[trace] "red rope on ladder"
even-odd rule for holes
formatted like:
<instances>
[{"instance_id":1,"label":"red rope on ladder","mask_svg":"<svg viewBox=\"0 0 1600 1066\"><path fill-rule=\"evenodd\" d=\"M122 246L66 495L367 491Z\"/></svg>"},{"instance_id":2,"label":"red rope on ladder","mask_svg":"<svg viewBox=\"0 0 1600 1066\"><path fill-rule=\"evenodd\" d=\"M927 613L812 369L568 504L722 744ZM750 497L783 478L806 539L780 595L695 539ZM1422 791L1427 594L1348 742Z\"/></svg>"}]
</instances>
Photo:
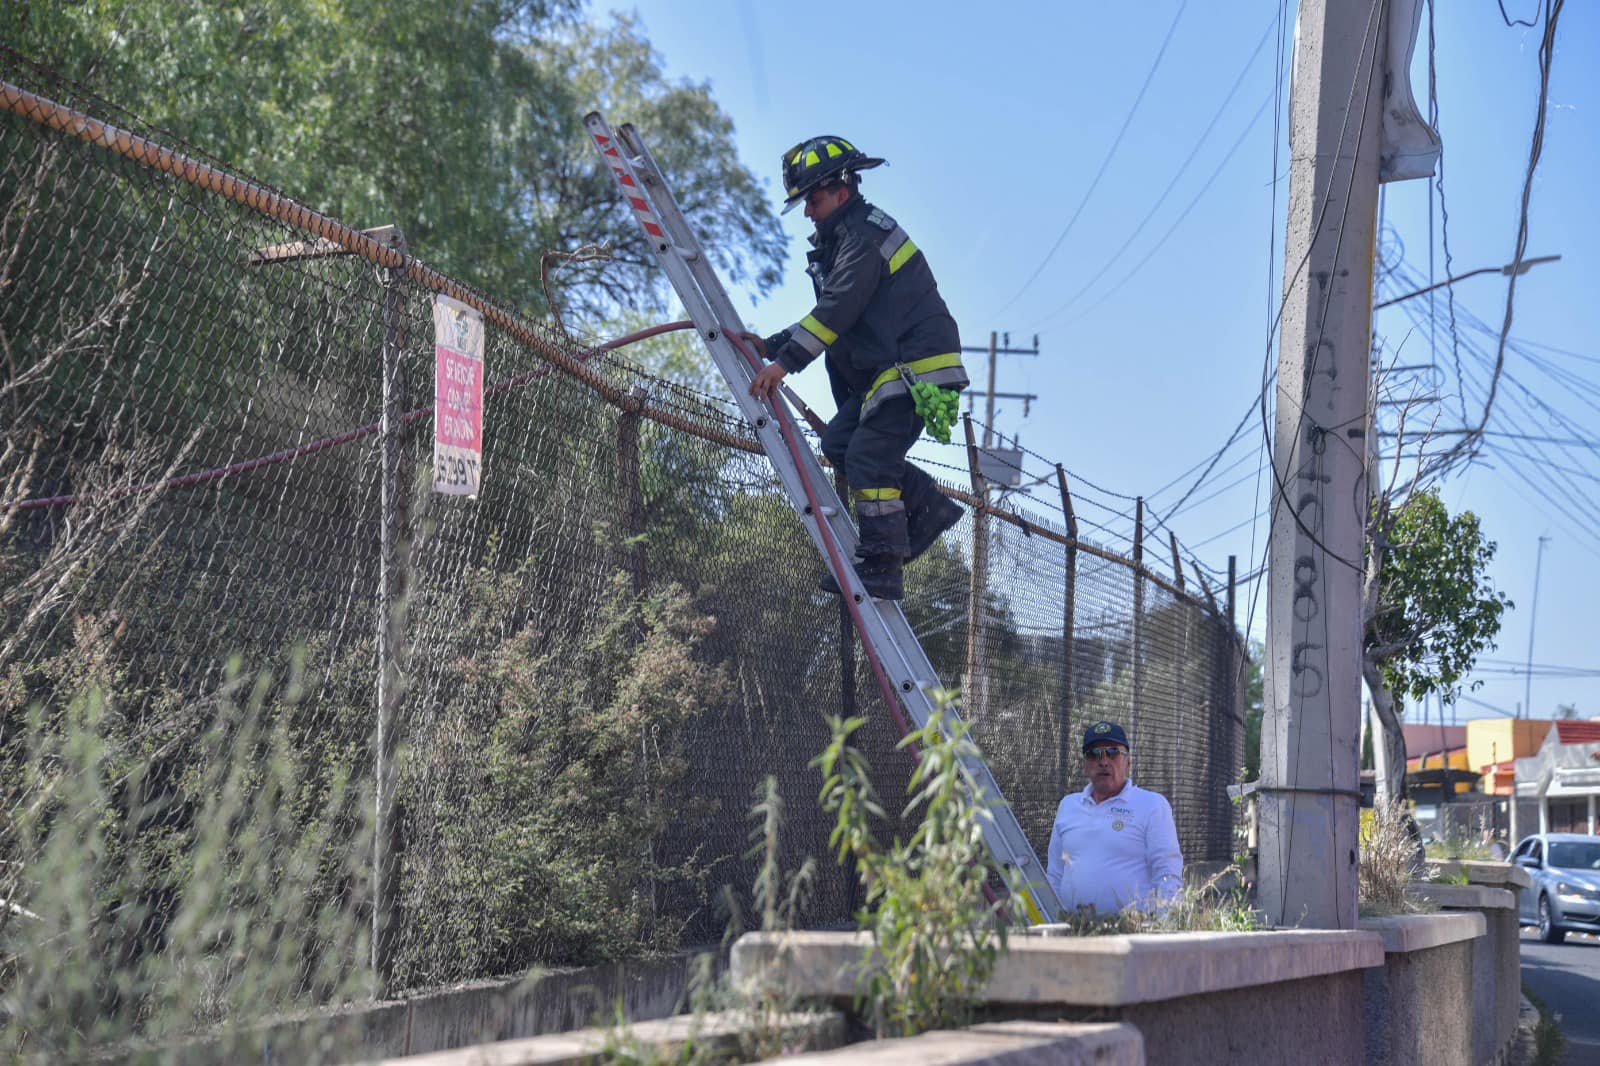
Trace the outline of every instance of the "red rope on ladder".
<instances>
[{"instance_id":1,"label":"red rope on ladder","mask_svg":"<svg viewBox=\"0 0 1600 1066\"><path fill-rule=\"evenodd\" d=\"M800 474L809 507L819 527L832 571L857 631L862 635L862 645L887 706L902 738L911 731L902 711L899 697L870 641L865 638L866 630L859 604L849 592L849 585L836 538L823 518L819 499L810 480L806 475L794 426L780 397L775 393L771 403L781 435ZM756 370L760 370L760 361L738 334L723 327L724 334ZM997 908L1001 898L986 881L982 889L986 901ZM913 759L920 763L920 751L913 745L910 750Z\"/></svg>"},{"instance_id":2,"label":"red rope on ladder","mask_svg":"<svg viewBox=\"0 0 1600 1066\"><path fill-rule=\"evenodd\" d=\"M806 475L797 433L783 401L775 393L771 404L780 433L800 474L809 507L821 531L831 570L841 590L841 595L857 629L863 636L863 647L882 694L901 736L905 736L910 730L900 706L899 697L870 641L865 639L866 630L859 604L849 590L848 576L833 531L823 519L820 502L815 489ZM760 360L737 333L723 327L723 333L756 369L760 369ZM920 753L912 747L912 757L920 761Z\"/></svg>"}]
</instances>

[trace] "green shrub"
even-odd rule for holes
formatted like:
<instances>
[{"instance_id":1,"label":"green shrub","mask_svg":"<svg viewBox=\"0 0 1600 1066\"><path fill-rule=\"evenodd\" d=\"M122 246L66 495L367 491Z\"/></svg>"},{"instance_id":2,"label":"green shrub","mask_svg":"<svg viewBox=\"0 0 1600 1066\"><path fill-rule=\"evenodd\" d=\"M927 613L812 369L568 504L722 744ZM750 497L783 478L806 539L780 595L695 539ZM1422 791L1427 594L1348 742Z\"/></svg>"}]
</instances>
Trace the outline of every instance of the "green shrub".
<instances>
[{"instance_id":1,"label":"green shrub","mask_svg":"<svg viewBox=\"0 0 1600 1066\"><path fill-rule=\"evenodd\" d=\"M434 832L425 856L408 857L405 878L428 895L409 906L406 952L413 970L459 973L509 972L539 963L586 963L675 947L682 921L659 913L655 895L668 882L702 880L705 872L693 858L673 868L657 862L655 839L688 802L677 786L688 768L680 746L683 727L726 695L725 672L696 657L715 621L694 611L685 592L673 585L636 597L625 574L615 575L581 627L551 633L526 611L511 625L501 605L518 585L520 576L483 570L470 580L476 605L451 673L461 684L439 720L461 719L448 736L414 740L402 776L402 794L411 797L408 818L427 821Z\"/></svg>"},{"instance_id":2,"label":"green shrub","mask_svg":"<svg viewBox=\"0 0 1600 1066\"><path fill-rule=\"evenodd\" d=\"M343 769L320 778L299 760L287 722L304 695L302 656L295 656L289 677L280 684L269 672L252 679L233 663L208 727L192 746L193 760L172 791L150 789L141 765L128 762L115 743L122 721L113 694L94 686L62 705L35 704L24 744L10 753L7 819L0 827L0 852L7 856L0 888L0 1050L74 1061L103 1044L122 1044L139 1061L166 1061L174 1041L205 1033L222 1059L253 1054L259 1041L247 1024L274 1012L355 997L367 983L368 903L361 850L349 848L348 832L365 827L366 797Z\"/></svg>"},{"instance_id":3,"label":"green shrub","mask_svg":"<svg viewBox=\"0 0 1600 1066\"><path fill-rule=\"evenodd\" d=\"M1007 922L1015 914L1014 899L990 906L983 893L989 875L982 829L990 814L972 801L963 778L960 761L976 753L963 722L945 715L949 697L941 693L938 708L924 727L906 734L899 746L919 745L921 755L908 787L911 796L903 816L921 818L910 839L882 847L874 838L869 821L883 813L871 785L866 758L849 740L865 719L831 719L832 741L815 761L825 776L820 802L836 821L830 840L841 862L853 855L865 890L866 905L858 915L859 926L872 934L856 1001L879 1037L904 1036L965 1021L1006 946Z\"/></svg>"}]
</instances>

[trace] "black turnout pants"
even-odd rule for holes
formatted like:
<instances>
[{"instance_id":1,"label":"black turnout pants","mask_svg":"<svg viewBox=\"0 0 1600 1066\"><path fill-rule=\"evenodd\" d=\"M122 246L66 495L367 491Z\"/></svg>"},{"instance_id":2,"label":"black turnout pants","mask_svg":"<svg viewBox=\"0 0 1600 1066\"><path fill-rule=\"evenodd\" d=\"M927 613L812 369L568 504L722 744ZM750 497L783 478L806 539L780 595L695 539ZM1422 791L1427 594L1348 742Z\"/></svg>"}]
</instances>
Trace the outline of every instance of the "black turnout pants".
<instances>
[{"instance_id":1,"label":"black turnout pants","mask_svg":"<svg viewBox=\"0 0 1600 1066\"><path fill-rule=\"evenodd\" d=\"M906 460L906 455L923 431L923 419L916 412L911 397L902 395L885 400L864 420L860 417L862 397L852 396L842 403L821 437L822 452L837 469L842 469L856 503L860 542L857 554L864 559L882 556L905 557L908 553L907 514L921 512L940 495L932 477Z\"/></svg>"}]
</instances>

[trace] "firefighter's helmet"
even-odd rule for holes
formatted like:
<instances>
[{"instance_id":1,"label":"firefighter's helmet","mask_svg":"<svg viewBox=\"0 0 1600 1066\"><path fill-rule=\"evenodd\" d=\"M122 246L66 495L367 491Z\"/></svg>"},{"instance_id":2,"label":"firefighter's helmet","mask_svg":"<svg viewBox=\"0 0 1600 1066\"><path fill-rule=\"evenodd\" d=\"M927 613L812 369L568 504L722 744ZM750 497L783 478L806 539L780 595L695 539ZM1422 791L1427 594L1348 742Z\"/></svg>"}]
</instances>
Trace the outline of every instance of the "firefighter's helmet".
<instances>
[{"instance_id":1,"label":"firefighter's helmet","mask_svg":"<svg viewBox=\"0 0 1600 1066\"><path fill-rule=\"evenodd\" d=\"M787 212L803 200L808 192L833 182L848 181L850 176L860 171L881 165L886 160L868 156L848 141L839 136L819 136L804 141L785 152L782 161L782 178L787 198L783 210Z\"/></svg>"}]
</instances>

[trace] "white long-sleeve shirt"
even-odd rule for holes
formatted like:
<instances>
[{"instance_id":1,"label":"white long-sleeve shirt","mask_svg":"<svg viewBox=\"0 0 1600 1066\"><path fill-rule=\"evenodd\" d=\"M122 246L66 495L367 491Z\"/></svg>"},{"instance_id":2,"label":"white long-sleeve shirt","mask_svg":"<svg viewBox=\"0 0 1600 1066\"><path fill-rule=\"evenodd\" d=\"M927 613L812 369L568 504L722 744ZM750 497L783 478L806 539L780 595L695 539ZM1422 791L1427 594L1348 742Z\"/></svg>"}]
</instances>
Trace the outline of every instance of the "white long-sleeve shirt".
<instances>
[{"instance_id":1,"label":"white long-sleeve shirt","mask_svg":"<svg viewBox=\"0 0 1600 1066\"><path fill-rule=\"evenodd\" d=\"M1058 808L1051 837L1046 876L1067 912L1092 904L1097 914L1111 914L1133 904L1149 907L1171 900L1182 887L1182 859L1170 805L1161 794L1141 789L1128 780L1120 792L1099 804L1094 800L1090 786L1063 798Z\"/></svg>"}]
</instances>

